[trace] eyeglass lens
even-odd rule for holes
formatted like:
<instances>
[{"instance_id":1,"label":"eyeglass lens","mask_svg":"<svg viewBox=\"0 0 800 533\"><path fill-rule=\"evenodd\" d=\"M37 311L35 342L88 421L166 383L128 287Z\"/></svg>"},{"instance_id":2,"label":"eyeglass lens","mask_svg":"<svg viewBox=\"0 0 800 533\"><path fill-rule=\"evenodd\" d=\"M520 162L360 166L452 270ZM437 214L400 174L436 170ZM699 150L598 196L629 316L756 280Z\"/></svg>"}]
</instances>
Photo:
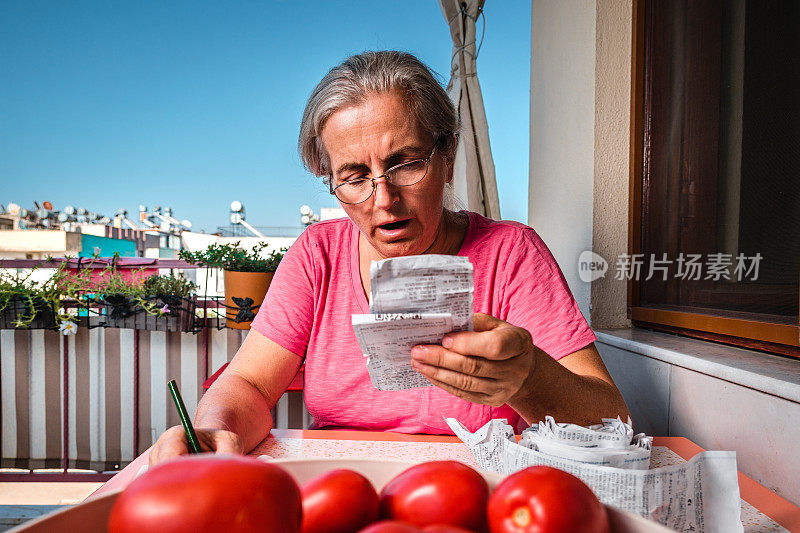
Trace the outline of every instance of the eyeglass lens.
<instances>
[{"instance_id":1,"label":"eyeglass lens","mask_svg":"<svg viewBox=\"0 0 800 533\"><path fill-rule=\"evenodd\" d=\"M375 181L383 177L389 182L397 186L410 186L416 184L426 176L430 159L422 159L407 162L388 170L384 175L373 178L358 178L341 183L334 188L333 192L341 202L354 204L364 202L372 195L376 186Z\"/></svg>"}]
</instances>

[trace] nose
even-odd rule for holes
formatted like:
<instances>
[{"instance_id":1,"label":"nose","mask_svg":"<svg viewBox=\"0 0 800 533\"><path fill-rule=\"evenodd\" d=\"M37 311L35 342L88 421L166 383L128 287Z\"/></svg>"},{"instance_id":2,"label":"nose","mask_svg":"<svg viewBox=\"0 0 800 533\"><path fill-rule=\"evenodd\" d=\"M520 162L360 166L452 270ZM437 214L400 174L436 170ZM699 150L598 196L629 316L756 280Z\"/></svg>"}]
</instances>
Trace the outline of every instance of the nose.
<instances>
[{"instance_id":1,"label":"nose","mask_svg":"<svg viewBox=\"0 0 800 533\"><path fill-rule=\"evenodd\" d=\"M399 201L399 188L395 186L384 177L382 177L373 181L374 193L374 205L379 208L388 209Z\"/></svg>"}]
</instances>

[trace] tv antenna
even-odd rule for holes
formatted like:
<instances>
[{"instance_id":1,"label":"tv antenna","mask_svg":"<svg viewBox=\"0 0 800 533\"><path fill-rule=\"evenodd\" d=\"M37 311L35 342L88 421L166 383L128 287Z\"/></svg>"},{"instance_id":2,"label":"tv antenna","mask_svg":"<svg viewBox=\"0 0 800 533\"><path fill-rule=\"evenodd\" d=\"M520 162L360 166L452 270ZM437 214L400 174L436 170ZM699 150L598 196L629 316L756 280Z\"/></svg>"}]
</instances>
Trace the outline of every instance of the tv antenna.
<instances>
[{"instance_id":1,"label":"tv antenna","mask_svg":"<svg viewBox=\"0 0 800 533\"><path fill-rule=\"evenodd\" d=\"M257 237L264 238L263 234L245 220L245 209L243 203L237 200L233 200L230 205L230 222L234 225L241 225L247 229Z\"/></svg>"}]
</instances>

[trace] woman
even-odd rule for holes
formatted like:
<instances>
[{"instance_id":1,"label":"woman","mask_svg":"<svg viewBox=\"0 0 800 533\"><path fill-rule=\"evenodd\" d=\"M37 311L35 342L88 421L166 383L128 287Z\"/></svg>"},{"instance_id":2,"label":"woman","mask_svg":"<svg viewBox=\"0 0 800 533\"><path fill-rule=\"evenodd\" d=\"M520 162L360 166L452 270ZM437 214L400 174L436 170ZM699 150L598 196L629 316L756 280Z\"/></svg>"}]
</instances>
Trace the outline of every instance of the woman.
<instances>
[{"instance_id":1,"label":"woman","mask_svg":"<svg viewBox=\"0 0 800 533\"><path fill-rule=\"evenodd\" d=\"M266 300L234 360L200 401L194 423L203 449L240 453L249 451L268 435L272 425L270 412L306 358L305 401L317 427L360 428L418 433L451 433L442 417L451 415L473 430L493 418L507 418L511 424L531 424L550 414L560 421L588 424L629 413L593 343L596 338L581 315L552 256L534 231L520 223L491 221L477 214L445 209L446 188L453 178L453 163L458 137L458 120L450 100L430 72L414 55L397 52L369 52L352 57L330 71L311 94L301 125L299 149L306 168L324 178L349 218L313 224L293 245L279 267ZM350 324L352 314L368 313L369 265L375 259L428 253L468 256L474 267L475 331L447 334L440 345L415 346L410 355L412 366L436 386L399 391L379 391L371 385L363 357ZM151 464L188 451L181 426L167 430L154 446L150 456Z\"/></svg>"}]
</instances>

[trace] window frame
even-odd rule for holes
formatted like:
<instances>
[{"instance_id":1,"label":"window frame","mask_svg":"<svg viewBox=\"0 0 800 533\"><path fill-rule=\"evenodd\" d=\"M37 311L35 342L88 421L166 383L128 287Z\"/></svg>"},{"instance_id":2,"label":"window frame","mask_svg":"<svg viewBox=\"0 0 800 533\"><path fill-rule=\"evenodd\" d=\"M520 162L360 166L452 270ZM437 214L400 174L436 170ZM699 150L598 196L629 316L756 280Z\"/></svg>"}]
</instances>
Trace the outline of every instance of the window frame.
<instances>
[{"instance_id":1,"label":"window frame","mask_svg":"<svg viewBox=\"0 0 800 533\"><path fill-rule=\"evenodd\" d=\"M715 315L711 309L708 313L688 312L641 306L640 280L629 279L627 290L627 313L634 326L663 331L800 358L800 315L794 325ZM650 152L649 140L650 118L645 109L645 92L649 84L648 73L645 68L645 60L648 53L645 42L646 29L645 5L647 0L633 0L631 67L630 148L628 250L630 255L643 253L642 247L644 218L643 191L647 185L645 173L645 159Z\"/></svg>"}]
</instances>

